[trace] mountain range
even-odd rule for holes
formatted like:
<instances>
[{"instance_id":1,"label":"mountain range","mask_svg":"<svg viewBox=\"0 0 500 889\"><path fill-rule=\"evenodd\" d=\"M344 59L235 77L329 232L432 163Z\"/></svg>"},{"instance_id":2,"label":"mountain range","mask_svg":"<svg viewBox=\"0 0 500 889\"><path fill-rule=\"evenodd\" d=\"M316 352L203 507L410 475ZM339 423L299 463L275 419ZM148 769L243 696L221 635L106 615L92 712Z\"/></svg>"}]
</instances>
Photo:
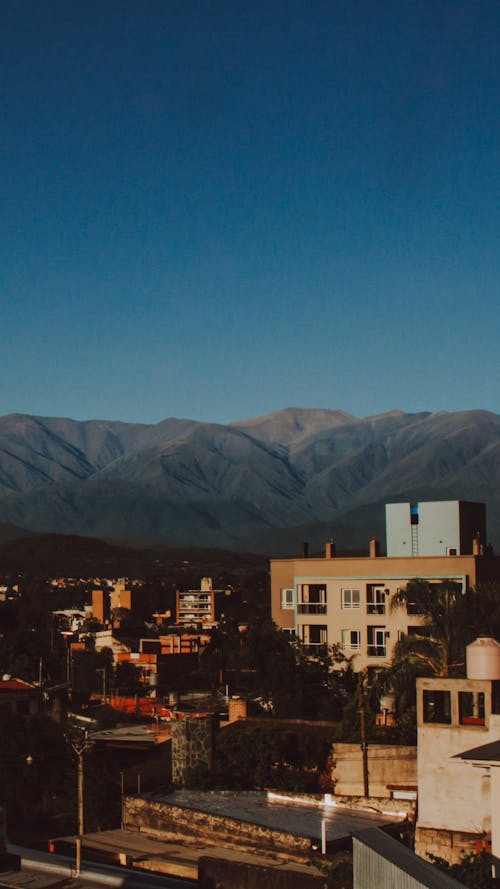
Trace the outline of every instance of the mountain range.
<instances>
[{"instance_id":1,"label":"mountain range","mask_svg":"<svg viewBox=\"0 0 500 889\"><path fill-rule=\"evenodd\" d=\"M454 499L486 501L489 535L494 544L500 542L500 415L482 410L412 414L396 411L360 419L341 410L289 408L266 416L225 425L171 418L152 425L104 421L83 421L12 414L0 418L0 539L32 532L78 534L131 545L222 547L282 554L298 553L302 539L319 545L332 536L342 548L366 548L370 534L384 538L384 502L397 500Z\"/></svg>"}]
</instances>

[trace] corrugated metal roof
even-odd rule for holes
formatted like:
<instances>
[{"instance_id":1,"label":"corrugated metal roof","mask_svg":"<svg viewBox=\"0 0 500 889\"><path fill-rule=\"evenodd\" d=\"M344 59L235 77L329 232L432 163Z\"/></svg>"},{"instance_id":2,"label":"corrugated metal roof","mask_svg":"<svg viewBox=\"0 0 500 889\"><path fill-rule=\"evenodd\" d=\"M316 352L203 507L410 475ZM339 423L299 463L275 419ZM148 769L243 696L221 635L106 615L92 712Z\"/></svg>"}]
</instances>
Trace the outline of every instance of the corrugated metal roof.
<instances>
[{"instance_id":1,"label":"corrugated metal roof","mask_svg":"<svg viewBox=\"0 0 500 889\"><path fill-rule=\"evenodd\" d=\"M367 847L398 868L405 874L427 889L466 889L463 884L439 870L429 862L417 855L401 843L394 839L382 830L374 827L361 832L353 834L354 855L356 856L356 841ZM409 884L402 879L401 886Z\"/></svg>"}]
</instances>

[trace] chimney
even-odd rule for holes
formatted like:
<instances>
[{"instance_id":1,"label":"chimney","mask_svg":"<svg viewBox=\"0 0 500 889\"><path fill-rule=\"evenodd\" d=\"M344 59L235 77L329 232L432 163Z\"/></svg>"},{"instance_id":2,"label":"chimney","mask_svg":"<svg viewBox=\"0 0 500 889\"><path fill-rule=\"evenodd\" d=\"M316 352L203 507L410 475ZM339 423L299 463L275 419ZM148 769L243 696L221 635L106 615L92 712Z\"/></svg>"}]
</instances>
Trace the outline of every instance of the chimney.
<instances>
[{"instance_id":1,"label":"chimney","mask_svg":"<svg viewBox=\"0 0 500 889\"><path fill-rule=\"evenodd\" d=\"M472 544L472 555L477 556L481 555L481 549L480 536L479 532L477 532L473 539Z\"/></svg>"},{"instance_id":2,"label":"chimney","mask_svg":"<svg viewBox=\"0 0 500 889\"><path fill-rule=\"evenodd\" d=\"M307 542L303 542L302 545L302 556L303 560L308 558L309 550L309 543Z\"/></svg>"},{"instance_id":3,"label":"chimney","mask_svg":"<svg viewBox=\"0 0 500 889\"><path fill-rule=\"evenodd\" d=\"M335 541L332 539L326 543L325 552L325 558L330 559L335 558L336 554L336 548Z\"/></svg>"},{"instance_id":4,"label":"chimney","mask_svg":"<svg viewBox=\"0 0 500 889\"><path fill-rule=\"evenodd\" d=\"M370 541L369 550L370 558L377 558L380 554L380 545L379 541L375 538L371 536Z\"/></svg>"}]
</instances>

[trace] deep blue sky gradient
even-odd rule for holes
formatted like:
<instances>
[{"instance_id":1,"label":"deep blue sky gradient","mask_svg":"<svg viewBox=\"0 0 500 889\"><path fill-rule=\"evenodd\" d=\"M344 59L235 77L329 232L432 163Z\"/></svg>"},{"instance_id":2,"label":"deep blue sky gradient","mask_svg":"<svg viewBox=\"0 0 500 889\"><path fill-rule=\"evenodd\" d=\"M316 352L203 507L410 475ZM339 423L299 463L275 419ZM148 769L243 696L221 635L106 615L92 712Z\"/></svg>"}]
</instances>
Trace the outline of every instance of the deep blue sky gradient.
<instances>
[{"instance_id":1,"label":"deep blue sky gradient","mask_svg":"<svg viewBox=\"0 0 500 889\"><path fill-rule=\"evenodd\" d=\"M499 3L466 0L285 2L78 0L3 0L0 55L0 251L1 324L0 414L12 412L152 422L174 415L224 423L290 406L341 408L361 416L397 407L410 411L482 407L499 411L499 199L500 165Z\"/></svg>"}]
</instances>

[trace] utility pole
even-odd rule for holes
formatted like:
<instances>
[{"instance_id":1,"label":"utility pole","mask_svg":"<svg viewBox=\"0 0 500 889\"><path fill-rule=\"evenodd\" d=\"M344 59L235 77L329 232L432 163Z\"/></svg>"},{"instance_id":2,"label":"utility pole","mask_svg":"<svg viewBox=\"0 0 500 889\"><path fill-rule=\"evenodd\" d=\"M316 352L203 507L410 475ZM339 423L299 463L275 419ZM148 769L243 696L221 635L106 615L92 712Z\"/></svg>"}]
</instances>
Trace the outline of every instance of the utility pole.
<instances>
[{"instance_id":1,"label":"utility pole","mask_svg":"<svg viewBox=\"0 0 500 889\"><path fill-rule=\"evenodd\" d=\"M96 672L98 673L102 673L102 703L106 705L106 668L105 666L101 668L97 668Z\"/></svg>"},{"instance_id":2,"label":"utility pole","mask_svg":"<svg viewBox=\"0 0 500 889\"><path fill-rule=\"evenodd\" d=\"M82 847L84 832L84 754L93 748L93 742L89 741L87 737L87 732L82 740L73 742L72 747L78 758L78 835L76 841L76 876L80 875L81 869Z\"/></svg>"},{"instance_id":3,"label":"utility pole","mask_svg":"<svg viewBox=\"0 0 500 889\"><path fill-rule=\"evenodd\" d=\"M364 794L365 798L369 797L369 784L368 761L368 745L366 735L366 714L364 688L364 672L358 673L358 690L359 704L360 726L361 742L362 760L363 780Z\"/></svg>"}]
</instances>

